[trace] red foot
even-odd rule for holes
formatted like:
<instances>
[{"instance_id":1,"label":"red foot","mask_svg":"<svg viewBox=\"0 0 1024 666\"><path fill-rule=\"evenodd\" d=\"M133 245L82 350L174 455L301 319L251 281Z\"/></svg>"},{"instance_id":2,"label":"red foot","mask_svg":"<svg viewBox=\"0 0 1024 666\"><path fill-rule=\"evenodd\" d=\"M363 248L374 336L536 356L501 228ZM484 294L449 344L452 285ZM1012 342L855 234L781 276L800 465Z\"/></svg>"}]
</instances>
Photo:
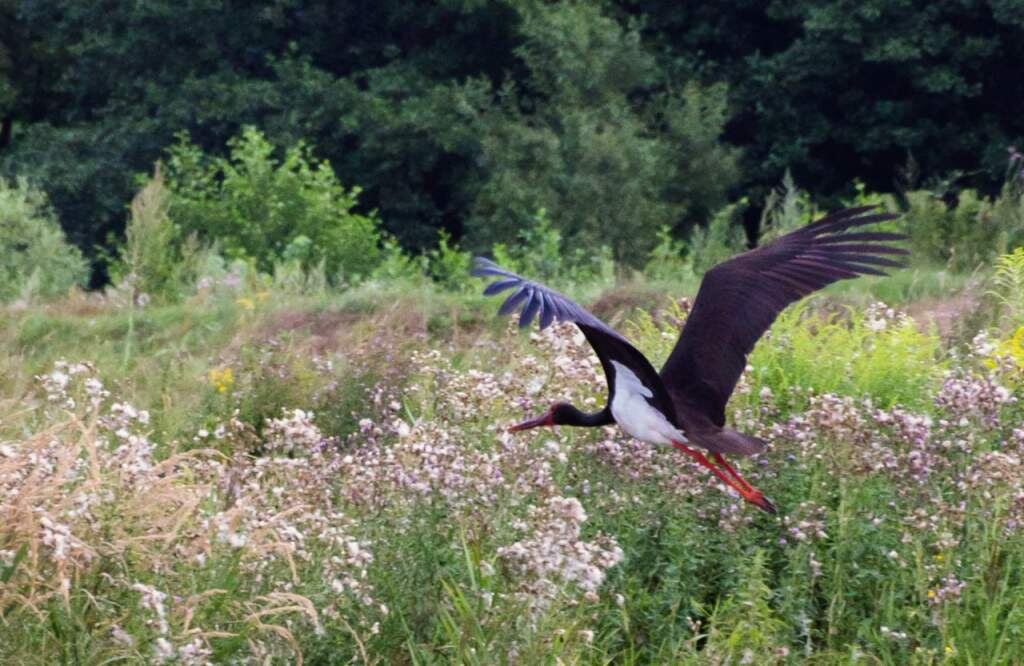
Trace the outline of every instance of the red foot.
<instances>
[{"instance_id":1,"label":"red foot","mask_svg":"<svg viewBox=\"0 0 1024 666\"><path fill-rule=\"evenodd\" d=\"M713 453L714 458L728 471L729 475L713 464L701 453L690 448L678 442L673 442L674 447L692 457L700 464L708 469L729 486L738 491L744 500L771 514L778 513L775 505L765 497L763 493L752 486L747 482L728 464L720 453Z\"/></svg>"}]
</instances>

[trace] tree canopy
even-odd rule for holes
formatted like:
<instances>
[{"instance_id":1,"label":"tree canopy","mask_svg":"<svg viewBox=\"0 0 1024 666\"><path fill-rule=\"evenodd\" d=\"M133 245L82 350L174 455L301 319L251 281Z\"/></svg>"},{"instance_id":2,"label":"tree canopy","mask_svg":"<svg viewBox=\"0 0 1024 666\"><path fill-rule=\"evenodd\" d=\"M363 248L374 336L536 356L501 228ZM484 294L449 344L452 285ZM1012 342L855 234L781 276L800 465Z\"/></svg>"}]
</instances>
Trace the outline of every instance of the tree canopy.
<instances>
[{"instance_id":1,"label":"tree canopy","mask_svg":"<svg viewBox=\"0 0 1024 666\"><path fill-rule=\"evenodd\" d=\"M435 3L302 1L150 0L136 3L0 0L0 175L28 178L48 194L70 239L90 254L122 231L137 173L148 172L183 130L204 151L226 154L228 140L247 126L258 127L279 150L303 142L331 165L342 185L362 188L359 204L364 213L376 211L388 232L411 250L435 245L439 229L469 245L514 240L517 228L543 207L567 239L586 243L602 237L622 261L637 263L662 225L681 232L739 194L763 195L790 168L800 185L823 197L842 195L856 178L876 189L889 190L911 157L923 180L955 177L975 186L994 185L1003 172L1007 147L1024 139L1024 80L1018 73L1024 50L1024 0L920 0L742 0L731 4L636 0L542 2L538 0L444 0Z\"/></svg>"}]
</instances>

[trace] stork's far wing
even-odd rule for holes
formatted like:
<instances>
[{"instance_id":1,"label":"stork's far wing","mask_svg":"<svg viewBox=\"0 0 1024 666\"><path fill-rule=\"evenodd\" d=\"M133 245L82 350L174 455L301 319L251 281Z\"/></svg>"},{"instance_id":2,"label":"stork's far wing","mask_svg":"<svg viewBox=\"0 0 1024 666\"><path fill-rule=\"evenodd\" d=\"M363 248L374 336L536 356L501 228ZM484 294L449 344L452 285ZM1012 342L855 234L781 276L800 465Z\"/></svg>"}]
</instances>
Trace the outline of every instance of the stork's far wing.
<instances>
[{"instance_id":1,"label":"stork's far wing","mask_svg":"<svg viewBox=\"0 0 1024 666\"><path fill-rule=\"evenodd\" d=\"M493 295L508 290L513 290L500 307L499 314L508 315L520 308L519 327L527 327L535 317L539 317L539 328L543 330L555 321L573 322L579 327L599 358L609 382L609 393L610 399L613 389L614 368L609 361L617 360L631 369L644 385L652 389L654 396L649 401L666 415L675 415L668 395L657 372L643 354L632 345L626 338L569 298L539 283L531 281L501 267L486 258L478 257L474 260L473 275L486 278L498 278L484 290L484 295Z\"/></svg>"},{"instance_id":2,"label":"stork's far wing","mask_svg":"<svg viewBox=\"0 0 1024 666\"><path fill-rule=\"evenodd\" d=\"M478 277L498 277L484 291L484 295L494 295L510 289L514 290L505 300L499 310L499 315L507 315L522 307L518 323L520 328L525 328L539 315L539 329L543 330L556 321L567 321L586 326L612 337L627 342L623 336L572 300L540 283L529 280L512 272L502 268L492 261L482 257L476 257L471 274Z\"/></svg>"},{"instance_id":3,"label":"stork's far wing","mask_svg":"<svg viewBox=\"0 0 1024 666\"><path fill-rule=\"evenodd\" d=\"M699 410L720 426L724 424L726 404L746 364L746 358L758 340L784 308L805 296L839 280L853 278L863 274L886 275L878 267L903 267L903 263L889 257L908 254L906 250L882 243L905 239L902 234L849 230L896 218L894 214L882 213L868 214L874 206L840 210L756 249L741 254L714 267L705 274L691 312L674 349L661 371L662 378L673 400L692 410Z\"/></svg>"}]
</instances>

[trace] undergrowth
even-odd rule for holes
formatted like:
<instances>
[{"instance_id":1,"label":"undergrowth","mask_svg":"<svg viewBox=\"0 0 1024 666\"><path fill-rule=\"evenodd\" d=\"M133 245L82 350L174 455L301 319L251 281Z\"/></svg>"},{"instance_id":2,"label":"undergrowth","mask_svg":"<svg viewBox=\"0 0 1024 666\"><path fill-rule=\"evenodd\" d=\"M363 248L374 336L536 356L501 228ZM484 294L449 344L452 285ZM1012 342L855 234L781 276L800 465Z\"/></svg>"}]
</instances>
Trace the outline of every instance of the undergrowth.
<instances>
[{"instance_id":1,"label":"undergrowth","mask_svg":"<svg viewBox=\"0 0 1024 666\"><path fill-rule=\"evenodd\" d=\"M113 295L77 296L51 306L11 312L3 322L0 415L0 661L7 663L133 662L490 663L1016 663L1024 660L1024 582L1017 566L1024 558L1024 450L1021 327L1002 265L990 330L952 339L892 308L837 289L784 313L755 349L728 410L731 423L770 442L765 453L737 464L781 508L780 518L758 513L686 459L625 437L617 429L504 432L505 426L563 399L591 409L606 398L600 364L569 325L524 335L493 317L493 302L421 283L371 279L341 295L263 281L228 267L182 304L129 304ZM644 300L625 287L606 293L579 284L576 295L601 307L657 364L668 355L689 304Z\"/></svg>"}]
</instances>

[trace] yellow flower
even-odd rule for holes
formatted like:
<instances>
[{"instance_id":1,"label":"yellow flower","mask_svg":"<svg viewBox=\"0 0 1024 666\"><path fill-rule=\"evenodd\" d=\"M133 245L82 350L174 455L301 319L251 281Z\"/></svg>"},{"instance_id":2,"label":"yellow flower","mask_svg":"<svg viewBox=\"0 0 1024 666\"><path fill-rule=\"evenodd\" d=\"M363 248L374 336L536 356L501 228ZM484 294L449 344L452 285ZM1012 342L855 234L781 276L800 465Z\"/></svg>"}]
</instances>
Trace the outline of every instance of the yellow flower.
<instances>
[{"instance_id":1,"label":"yellow flower","mask_svg":"<svg viewBox=\"0 0 1024 666\"><path fill-rule=\"evenodd\" d=\"M950 645L946 645L945 648L945 653L947 654L951 654L954 652L954 648Z\"/></svg>"},{"instance_id":2,"label":"yellow flower","mask_svg":"<svg viewBox=\"0 0 1024 666\"><path fill-rule=\"evenodd\" d=\"M266 301L270 295L270 291L262 291L255 294L257 301L262 302Z\"/></svg>"},{"instance_id":3,"label":"yellow flower","mask_svg":"<svg viewBox=\"0 0 1024 666\"><path fill-rule=\"evenodd\" d=\"M224 367L210 369L208 373L208 377L211 384L218 393L227 393L230 389L234 381L232 368L226 366Z\"/></svg>"},{"instance_id":4,"label":"yellow flower","mask_svg":"<svg viewBox=\"0 0 1024 666\"><path fill-rule=\"evenodd\" d=\"M255 302L251 298L245 297L240 298L236 299L236 303L242 307L247 310L255 310Z\"/></svg>"},{"instance_id":5,"label":"yellow flower","mask_svg":"<svg viewBox=\"0 0 1024 666\"><path fill-rule=\"evenodd\" d=\"M1006 357L1013 359L1018 367L1024 367L1024 325L1016 329L1012 335L1008 338L999 342L991 359L986 360L985 364L992 369L996 366L996 359Z\"/></svg>"},{"instance_id":6,"label":"yellow flower","mask_svg":"<svg viewBox=\"0 0 1024 666\"><path fill-rule=\"evenodd\" d=\"M927 595L928 599L934 599L936 596L936 592L933 590L928 590Z\"/></svg>"},{"instance_id":7,"label":"yellow flower","mask_svg":"<svg viewBox=\"0 0 1024 666\"><path fill-rule=\"evenodd\" d=\"M944 562L944 556L942 553L938 553L934 555L934 559L937 563L941 563Z\"/></svg>"}]
</instances>

